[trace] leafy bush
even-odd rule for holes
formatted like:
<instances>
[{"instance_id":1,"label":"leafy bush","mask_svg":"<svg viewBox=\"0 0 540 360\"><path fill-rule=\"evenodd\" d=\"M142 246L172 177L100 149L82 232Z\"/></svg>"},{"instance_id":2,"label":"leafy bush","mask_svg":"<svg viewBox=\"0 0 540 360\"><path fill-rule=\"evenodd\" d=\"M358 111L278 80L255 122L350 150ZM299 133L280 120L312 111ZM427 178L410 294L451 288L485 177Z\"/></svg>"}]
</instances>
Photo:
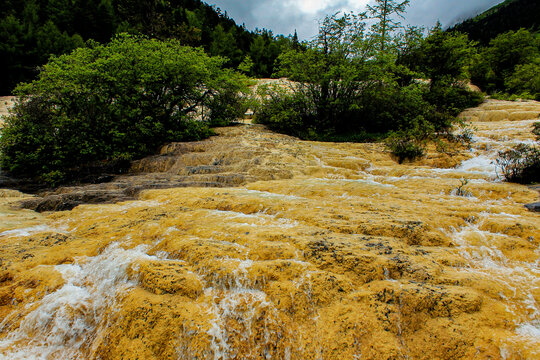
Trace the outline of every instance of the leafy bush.
<instances>
[{"instance_id":1,"label":"leafy bush","mask_svg":"<svg viewBox=\"0 0 540 360\"><path fill-rule=\"evenodd\" d=\"M540 141L540 122L536 122L533 124L533 128L532 133L536 136L536 140L539 141Z\"/></svg>"},{"instance_id":2,"label":"leafy bush","mask_svg":"<svg viewBox=\"0 0 540 360\"><path fill-rule=\"evenodd\" d=\"M505 93L524 94L526 98L535 96L538 86L538 60L540 57L540 38L526 29L521 29L517 31L510 31L499 35L495 38L491 40L489 46L482 49L470 71L473 83L479 86L485 91L489 93ZM525 93L529 93L528 97Z\"/></svg>"},{"instance_id":3,"label":"leafy bush","mask_svg":"<svg viewBox=\"0 0 540 360\"><path fill-rule=\"evenodd\" d=\"M286 89L275 86L261 86L258 91L258 96L262 99L255 110L256 115L255 122L267 125L272 130L277 132L289 134L304 139L310 139L315 129L313 110L309 106L307 98L296 92L291 92Z\"/></svg>"},{"instance_id":4,"label":"leafy bush","mask_svg":"<svg viewBox=\"0 0 540 360\"><path fill-rule=\"evenodd\" d=\"M535 96L534 96L527 92L519 93L498 92L497 92L490 94L490 98L498 100L514 101L529 100L535 100Z\"/></svg>"},{"instance_id":5,"label":"leafy bush","mask_svg":"<svg viewBox=\"0 0 540 360\"><path fill-rule=\"evenodd\" d=\"M386 146L397 159L400 164L407 160L411 161L421 157L425 155L425 144L417 139L413 135L412 137L405 133L399 132L395 132L390 134L385 141Z\"/></svg>"},{"instance_id":6,"label":"leafy bush","mask_svg":"<svg viewBox=\"0 0 540 360\"><path fill-rule=\"evenodd\" d=\"M403 43L398 46L390 45L400 41L386 33L383 43L378 32L367 33L364 17L350 14L328 16L321 24L318 37L303 50L292 50L283 54L278 58L279 76L285 76L297 83L294 87L285 91L273 90L262 95L263 101L256 113L256 121L267 125L273 130L312 140L361 140L379 138L390 135L387 144L400 162L422 156L427 141L432 140L436 134L448 134L452 126L457 122L456 115L465 108L477 105L484 100L481 94L474 93L461 86L474 51L465 35L448 35L438 29L424 42L418 32L408 33L399 38ZM430 82L416 80L426 73L434 79ZM399 48L405 49L406 56L396 56ZM417 68L418 63L424 68Z\"/></svg>"},{"instance_id":7,"label":"leafy bush","mask_svg":"<svg viewBox=\"0 0 540 360\"><path fill-rule=\"evenodd\" d=\"M500 169L502 177L507 181L525 184L540 182L540 147L525 144L521 144L509 150L500 152L496 163L497 167Z\"/></svg>"},{"instance_id":8,"label":"leafy bush","mask_svg":"<svg viewBox=\"0 0 540 360\"><path fill-rule=\"evenodd\" d=\"M439 112L445 113L452 117L455 117L465 109L478 106L480 104L484 101L483 93L471 91L459 84L456 85L449 85L432 88L426 95L426 100L431 104L435 105Z\"/></svg>"},{"instance_id":9,"label":"leafy bush","mask_svg":"<svg viewBox=\"0 0 540 360\"><path fill-rule=\"evenodd\" d=\"M427 143L433 136L434 131L433 126L421 116L418 116L412 123L411 127L390 133L385 142L386 146L397 159L400 164L407 160L411 161L424 156Z\"/></svg>"},{"instance_id":10,"label":"leafy bush","mask_svg":"<svg viewBox=\"0 0 540 360\"><path fill-rule=\"evenodd\" d=\"M221 70L224 59L208 56L201 50L182 46L175 40L164 42L126 35L122 35L107 45L93 45L50 60L36 81L18 86L15 93L20 97L1 132L0 145L0 164L2 168L16 175L32 176L54 185L77 178L81 172L99 162L105 165L124 162L153 152L163 143L171 141L196 140L207 137L212 133L205 120L226 121L236 117L237 113L229 111L219 112L216 103L223 107L239 102L237 91L241 90L245 79L233 72ZM200 109L207 106L211 109L203 119L199 117Z\"/></svg>"},{"instance_id":11,"label":"leafy bush","mask_svg":"<svg viewBox=\"0 0 540 360\"><path fill-rule=\"evenodd\" d=\"M522 98L532 99L540 101L540 56L536 58L534 62L522 65L518 65L511 77L507 78L505 83L507 88L511 93L520 94Z\"/></svg>"},{"instance_id":12,"label":"leafy bush","mask_svg":"<svg viewBox=\"0 0 540 360\"><path fill-rule=\"evenodd\" d=\"M237 119L242 118L250 106L251 99L248 93L248 82L243 78L229 70L223 70L221 78L215 80L215 88L204 102L203 119L208 120L208 125L212 127L219 126L227 126Z\"/></svg>"}]
</instances>

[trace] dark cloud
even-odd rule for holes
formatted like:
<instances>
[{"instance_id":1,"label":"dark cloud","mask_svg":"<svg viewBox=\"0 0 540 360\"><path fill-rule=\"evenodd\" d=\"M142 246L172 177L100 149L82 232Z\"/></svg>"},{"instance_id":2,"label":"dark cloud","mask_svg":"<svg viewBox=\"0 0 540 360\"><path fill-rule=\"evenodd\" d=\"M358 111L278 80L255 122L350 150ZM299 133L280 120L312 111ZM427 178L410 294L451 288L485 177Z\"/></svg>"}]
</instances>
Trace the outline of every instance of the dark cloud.
<instances>
[{"instance_id":1,"label":"dark cloud","mask_svg":"<svg viewBox=\"0 0 540 360\"><path fill-rule=\"evenodd\" d=\"M439 20L440 20L444 28L453 25L458 22L476 15L503 1L504 0L419 0L415 1L413 0L407 12L406 20L413 25L431 27Z\"/></svg>"},{"instance_id":2,"label":"dark cloud","mask_svg":"<svg viewBox=\"0 0 540 360\"><path fill-rule=\"evenodd\" d=\"M354 11L359 12L365 10L366 0L340 0L336 1L326 0L209 0L208 3L219 7L240 24L245 23L248 29L263 28L270 29L276 34L290 34L297 30L300 38L308 39L316 34L319 20L326 15L339 11ZM503 1L504 0L412 0L406 15L406 22L413 25L431 27L440 19L443 26L449 26L459 21L479 13Z\"/></svg>"},{"instance_id":3,"label":"dark cloud","mask_svg":"<svg viewBox=\"0 0 540 360\"><path fill-rule=\"evenodd\" d=\"M327 1L328 5L322 6L316 11L301 11L306 5L297 5L302 1L286 0L258 0L254 1L234 0L215 0L208 3L218 6L239 24L245 23L248 29L252 30L256 28L260 29L264 28L272 30L276 34L290 34L297 30L300 37L305 39L310 38L316 33L318 25L318 20L325 16L346 8L348 4L348 0L332 1ZM324 0L318 3L325 4ZM318 1L309 1L313 3Z\"/></svg>"}]
</instances>

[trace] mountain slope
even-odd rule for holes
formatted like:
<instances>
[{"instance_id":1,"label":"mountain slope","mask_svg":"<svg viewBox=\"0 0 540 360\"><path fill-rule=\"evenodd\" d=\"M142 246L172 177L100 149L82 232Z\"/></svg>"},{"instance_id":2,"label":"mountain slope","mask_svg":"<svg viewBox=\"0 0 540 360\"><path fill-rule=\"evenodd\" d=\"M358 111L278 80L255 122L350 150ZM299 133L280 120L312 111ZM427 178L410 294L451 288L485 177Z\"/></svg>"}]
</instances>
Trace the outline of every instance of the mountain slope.
<instances>
[{"instance_id":1,"label":"mountain slope","mask_svg":"<svg viewBox=\"0 0 540 360\"><path fill-rule=\"evenodd\" d=\"M271 32L266 30L251 32L228 17L227 13L200 0L21 0L8 0L0 8L0 95L7 95L19 81L30 81L36 76L40 66L47 62L50 55L58 55L70 52L74 49L85 45L85 41L94 40L103 43L108 41L116 34L122 32L141 34L157 39L176 38L186 45L203 47L212 55L218 55L230 59L228 66L237 67L248 54L254 63L250 75L269 77L272 73L275 59L290 39L286 37L274 37Z\"/></svg>"},{"instance_id":2,"label":"mountain slope","mask_svg":"<svg viewBox=\"0 0 540 360\"><path fill-rule=\"evenodd\" d=\"M512 30L517 30L523 27L537 32L540 28L540 1L536 0L507 0L502 3L473 18L467 20L454 26L450 31L458 31L468 33L470 38L486 45L493 38L502 33Z\"/></svg>"}]
</instances>

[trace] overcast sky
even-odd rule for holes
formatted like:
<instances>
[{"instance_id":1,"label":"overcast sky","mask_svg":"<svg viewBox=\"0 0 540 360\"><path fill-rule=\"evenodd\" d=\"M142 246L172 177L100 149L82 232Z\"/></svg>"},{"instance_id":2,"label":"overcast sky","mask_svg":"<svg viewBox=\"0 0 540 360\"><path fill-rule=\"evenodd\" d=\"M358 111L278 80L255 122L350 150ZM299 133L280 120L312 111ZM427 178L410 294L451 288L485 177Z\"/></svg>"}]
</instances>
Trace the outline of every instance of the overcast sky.
<instances>
[{"instance_id":1,"label":"overcast sky","mask_svg":"<svg viewBox=\"0 0 540 360\"><path fill-rule=\"evenodd\" d=\"M366 5L371 0L207 0L209 4L218 6L239 24L245 23L248 29L263 28L270 29L276 34L290 34L297 30L300 39L311 39L317 32L318 20L328 14L332 14L338 11L351 11L360 12L364 10ZM444 27L445 27L479 13L503 1L504 0L411 0L411 5L407 10L405 23L431 28L439 19Z\"/></svg>"}]
</instances>

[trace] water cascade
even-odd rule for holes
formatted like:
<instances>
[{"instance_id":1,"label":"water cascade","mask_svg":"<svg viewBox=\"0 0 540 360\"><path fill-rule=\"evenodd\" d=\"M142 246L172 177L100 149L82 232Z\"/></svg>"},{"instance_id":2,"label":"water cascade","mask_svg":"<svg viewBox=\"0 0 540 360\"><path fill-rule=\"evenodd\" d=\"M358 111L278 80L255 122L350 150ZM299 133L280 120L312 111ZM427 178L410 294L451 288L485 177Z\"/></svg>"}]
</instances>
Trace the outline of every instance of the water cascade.
<instances>
[{"instance_id":1,"label":"water cascade","mask_svg":"<svg viewBox=\"0 0 540 360\"><path fill-rule=\"evenodd\" d=\"M243 173L237 185L226 187L188 187L142 191L136 200L113 204L81 205L70 211L39 214L9 207L27 196L10 190L0 192L0 359L472 359L540 359L540 216L525 209L524 204L537 201L539 193L527 187L499 181L493 162L496 152L519 142L533 142L531 127L540 112L540 104L490 101L463 114L477 129L472 149L446 154L432 152L421 162L397 165L381 144L342 144L305 142L269 132L256 125L219 129L221 136L182 149L180 158L154 158L138 163L139 170L152 168L163 176L184 176L199 168L196 176L229 179ZM224 175L215 175L212 169L218 166Z\"/></svg>"}]
</instances>

